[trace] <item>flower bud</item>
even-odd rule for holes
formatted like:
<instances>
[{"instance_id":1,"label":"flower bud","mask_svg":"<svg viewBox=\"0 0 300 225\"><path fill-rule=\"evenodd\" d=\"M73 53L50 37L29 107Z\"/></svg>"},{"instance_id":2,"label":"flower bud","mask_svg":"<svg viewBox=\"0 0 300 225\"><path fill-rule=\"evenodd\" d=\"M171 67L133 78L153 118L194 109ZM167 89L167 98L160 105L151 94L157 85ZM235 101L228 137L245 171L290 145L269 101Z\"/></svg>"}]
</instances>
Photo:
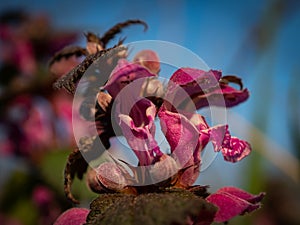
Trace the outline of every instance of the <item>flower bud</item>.
<instances>
[{"instance_id":1,"label":"flower bud","mask_svg":"<svg viewBox=\"0 0 300 225\"><path fill-rule=\"evenodd\" d=\"M125 176L129 176L129 174L125 169L113 162L107 162L100 164L95 170L97 179L102 185L108 189L116 191L120 191L128 185L128 181Z\"/></svg>"},{"instance_id":2,"label":"flower bud","mask_svg":"<svg viewBox=\"0 0 300 225\"><path fill-rule=\"evenodd\" d=\"M142 50L136 54L133 60L133 62L136 62L143 66L147 68L151 73L158 74L160 70L160 60L158 56L155 51L149 50Z\"/></svg>"}]
</instances>

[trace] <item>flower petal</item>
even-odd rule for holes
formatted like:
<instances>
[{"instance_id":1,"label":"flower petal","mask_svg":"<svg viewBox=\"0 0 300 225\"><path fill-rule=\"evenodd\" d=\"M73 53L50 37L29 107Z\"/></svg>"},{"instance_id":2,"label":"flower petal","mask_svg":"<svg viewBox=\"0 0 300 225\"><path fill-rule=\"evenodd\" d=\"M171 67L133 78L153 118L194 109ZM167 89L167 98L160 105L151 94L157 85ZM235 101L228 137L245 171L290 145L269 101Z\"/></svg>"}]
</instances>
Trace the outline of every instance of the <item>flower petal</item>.
<instances>
[{"instance_id":1,"label":"flower petal","mask_svg":"<svg viewBox=\"0 0 300 225\"><path fill-rule=\"evenodd\" d=\"M155 133L155 128L154 121L156 110L155 105L150 101L146 99L141 99L135 103L130 111L129 115L122 113L119 106L117 110L117 114L120 120L120 126L125 137L129 145L135 153L139 160L140 165L150 165L156 161L162 154L154 137Z\"/></svg>"},{"instance_id":2,"label":"flower petal","mask_svg":"<svg viewBox=\"0 0 300 225\"><path fill-rule=\"evenodd\" d=\"M186 163L185 167L181 172L178 178L177 184L174 186L184 187L188 187L193 185L197 179L200 173L201 153L209 141L209 135L201 131L204 130L208 129L208 126L206 122L204 117L199 114L185 112L181 112L198 130L200 133L199 139L192 158Z\"/></svg>"},{"instance_id":3,"label":"flower petal","mask_svg":"<svg viewBox=\"0 0 300 225\"><path fill-rule=\"evenodd\" d=\"M230 142L230 146L229 148L225 147L222 148L222 153L226 161L235 162L242 160L244 158L249 155L251 151L251 147L249 143L243 140L241 140L235 137L231 137Z\"/></svg>"},{"instance_id":4,"label":"flower petal","mask_svg":"<svg viewBox=\"0 0 300 225\"><path fill-rule=\"evenodd\" d=\"M193 157L194 152L198 150L197 148L200 134L195 126L182 114L169 111L163 106L162 106L158 114L160 120L161 128L166 137L167 140L170 145L172 155L182 168L189 161L191 157Z\"/></svg>"},{"instance_id":5,"label":"flower petal","mask_svg":"<svg viewBox=\"0 0 300 225\"><path fill-rule=\"evenodd\" d=\"M220 126L215 126L210 128L206 131L202 132L207 133L210 135L210 139L214 147L215 151L221 151L226 161L235 162L242 160L245 157L249 155L251 151L251 147L249 143L243 140L241 140L236 137L232 137L229 132L228 129L228 125L218 125Z\"/></svg>"},{"instance_id":6,"label":"flower petal","mask_svg":"<svg viewBox=\"0 0 300 225\"><path fill-rule=\"evenodd\" d=\"M193 101L197 109L199 109L208 106L232 107L237 105L247 100L249 96L249 91L246 89L240 90L234 89L234 88L227 85L222 84L221 83L220 88L217 88L203 95L193 96Z\"/></svg>"},{"instance_id":7,"label":"flower petal","mask_svg":"<svg viewBox=\"0 0 300 225\"><path fill-rule=\"evenodd\" d=\"M124 59L120 59L117 65L112 72L107 83L106 84L103 88L103 89L107 90L110 95L114 98L117 96L121 89L131 82L138 79L143 78L155 76L155 74L150 73L146 68L136 63L131 63ZM139 87L135 89L137 89L139 94L140 91ZM140 85L142 85L142 81Z\"/></svg>"},{"instance_id":8,"label":"flower petal","mask_svg":"<svg viewBox=\"0 0 300 225\"><path fill-rule=\"evenodd\" d=\"M190 94L198 93L202 88L202 90L207 89L216 86L221 77L221 72L216 70L203 71L203 70L191 68L180 68L171 76L170 80L176 84L181 86Z\"/></svg>"},{"instance_id":9,"label":"flower petal","mask_svg":"<svg viewBox=\"0 0 300 225\"><path fill-rule=\"evenodd\" d=\"M202 131L204 132L208 132L210 135L210 139L214 147L214 150L217 152L221 150L225 147L228 148L230 148L230 142L231 136L228 130L228 125L220 125L212 127L211 127L207 130L209 131Z\"/></svg>"},{"instance_id":10,"label":"flower petal","mask_svg":"<svg viewBox=\"0 0 300 225\"><path fill-rule=\"evenodd\" d=\"M198 177L200 172L201 152L208 142L209 136L205 134L200 134L200 130L208 127L204 119L201 115L197 114L192 114L186 113L182 114L169 111L163 106L159 111L158 116L160 117L161 127L171 148L172 156L176 161L180 170L178 174L178 178L175 186L184 188L193 185Z\"/></svg>"},{"instance_id":11,"label":"flower petal","mask_svg":"<svg viewBox=\"0 0 300 225\"><path fill-rule=\"evenodd\" d=\"M172 75L168 84L167 92L165 98L167 100L176 108L182 108L181 104L184 104L184 108L186 104L191 102L191 97L195 96L202 95L210 89L218 85L221 77L221 72L215 70L205 71L197 69L191 68L180 68Z\"/></svg>"},{"instance_id":12,"label":"flower petal","mask_svg":"<svg viewBox=\"0 0 300 225\"><path fill-rule=\"evenodd\" d=\"M174 73L171 78L168 86L167 99L172 99L175 101L170 103L172 103L177 109L181 104L180 108L184 108L191 102L190 99L191 97L195 106L198 109L211 105L225 107L231 107L243 102L248 99L249 93L247 89L238 90L228 85L229 82L238 82L238 83L242 89L242 83L240 78L233 76L226 76L223 78L226 82L221 79L222 75L221 71L212 70L208 71L204 71L192 68L181 68ZM180 88L184 89L184 90L190 97L188 98L181 93ZM225 79L227 77L231 77L231 79Z\"/></svg>"},{"instance_id":13,"label":"flower petal","mask_svg":"<svg viewBox=\"0 0 300 225\"><path fill-rule=\"evenodd\" d=\"M192 113L181 111L183 112L179 112L183 115L195 126L200 134L198 142L198 147L197 145L196 150L194 153L194 163L197 164L200 162L200 154L201 152L209 142L210 135L206 132L209 127L205 119L202 115L196 113Z\"/></svg>"}]
</instances>

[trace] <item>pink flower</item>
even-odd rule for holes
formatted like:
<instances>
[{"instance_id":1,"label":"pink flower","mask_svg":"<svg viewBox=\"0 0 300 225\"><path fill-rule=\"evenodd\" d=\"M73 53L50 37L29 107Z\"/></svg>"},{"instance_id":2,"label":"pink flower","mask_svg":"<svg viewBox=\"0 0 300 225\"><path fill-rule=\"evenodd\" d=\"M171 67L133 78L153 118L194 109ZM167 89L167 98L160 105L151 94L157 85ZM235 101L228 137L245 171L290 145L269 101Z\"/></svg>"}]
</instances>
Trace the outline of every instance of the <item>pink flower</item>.
<instances>
[{"instance_id":1,"label":"pink flower","mask_svg":"<svg viewBox=\"0 0 300 225\"><path fill-rule=\"evenodd\" d=\"M215 205L219 208L215 216L215 222L223 222L227 221L236 216L246 214L244 213L249 213L261 207L260 201L265 197L265 193L261 193L257 195L253 195L247 192L237 188L233 187L223 187L216 192L210 195L206 199L207 201Z\"/></svg>"},{"instance_id":2,"label":"pink flower","mask_svg":"<svg viewBox=\"0 0 300 225\"><path fill-rule=\"evenodd\" d=\"M228 125L221 125L213 127L209 127L204 118L200 115L190 111L185 105L189 97L195 105L194 109L198 109L206 105L193 100L201 96L206 99L208 93L213 95L218 89L218 93L222 93L222 87L226 90L232 90L231 94L237 95L236 90L230 87L226 84L221 84L220 82L222 75L220 71L211 70L207 72L201 70L190 68L181 68L171 76L165 99L168 99L163 104L159 111L158 115L161 120L161 127L171 147L171 152L180 164L181 168L185 169L178 180L178 186L189 186L193 184L199 175L199 170L201 159L200 154L210 140L214 147L215 151L221 151L226 161L235 162L239 161L251 153L251 145L247 142L231 136L228 130ZM232 106L246 100L246 98L241 98L233 104L233 101L226 100L227 92L224 93L225 105ZM217 105L221 106L220 101L210 101L209 103L213 105ZM247 89L245 92L248 95Z\"/></svg>"},{"instance_id":3,"label":"pink flower","mask_svg":"<svg viewBox=\"0 0 300 225\"><path fill-rule=\"evenodd\" d=\"M177 181L181 184L178 186L191 186L196 180L199 174L199 171L201 159L201 151L205 148L209 141L211 141L216 152L221 151L226 161L235 162L242 160L245 157L251 153L251 147L248 142L239 139L230 135L227 125L221 126L209 127L205 120L205 118L198 114L186 113L179 113L168 111L163 105L158 114L161 121L162 130L171 147L172 156L177 159L177 161L183 169L187 168Z\"/></svg>"},{"instance_id":4,"label":"pink flower","mask_svg":"<svg viewBox=\"0 0 300 225\"><path fill-rule=\"evenodd\" d=\"M121 129L121 133L126 139L129 145L139 160L139 166L143 166L154 165L159 162L163 162L167 155L161 151L155 139L155 126L154 121L157 114L159 118L162 130L170 146L172 160L168 160L169 166L178 169L178 175L176 186L187 188L193 184L199 175L201 159L201 153L207 144L211 141L216 152L221 151L225 160L232 162L236 162L241 160L251 152L251 147L247 142L231 136L228 130L228 125L222 125L211 127L207 124L204 117L192 111L188 106L191 99L195 105L194 110L204 106L203 101L198 101L199 96L206 97L218 93L218 98L222 97L224 102L223 106L232 106L246 100L248 93L246 89L241 91L247 95L234 102L228 99L228 93L238 97L240 92L235 89L230 87L225 83L220 71L212 70L208 72L191 68L182 68L178 70L171 76L170 81L167 87L165 99L162 105L158 105L146 98L142 98L141 93L141 89L145 79L155 76L142 66L121 59L118 63L117 67L113 70L107 83L102 89L107 91L111 96L115 104L114 112L112 112L117 123ZM214 105L221 105L220 100L211 102ZM151 171L152 176L159 177ZM107 170L98 170L98 172L102 172ZM162 171L155 170L157 174Z\"/></svg>"},{"instance_id":5,"label":"pink flower","mask_svg":"<svg viewBox=\"0 0 300 225\"><path fill-rule=\"evenodd\" d=\"M154 122L156 111L155 105L151 101L146 99L143 99L136 102L133 106L128 115L122 113L121 110L117 110L117 115L119 115L120 121L120 125L122 129L124 135L129 145L132 149L138 158L141 166L151 165L160 158L162 154L155 139L154 140L155 127Z\"/></svg>"},{"instance_id":6,"label":"pink flower","mask_svg":"<svg viewBox=\"0 0 300 225\"><path fill-rule=\"evenodd\" d=\"M55 225L81 225L85 224L87 216L90 210L83 208L72 208L66 211L58 217L54 224Z\"/></svg>"}]
</instances>

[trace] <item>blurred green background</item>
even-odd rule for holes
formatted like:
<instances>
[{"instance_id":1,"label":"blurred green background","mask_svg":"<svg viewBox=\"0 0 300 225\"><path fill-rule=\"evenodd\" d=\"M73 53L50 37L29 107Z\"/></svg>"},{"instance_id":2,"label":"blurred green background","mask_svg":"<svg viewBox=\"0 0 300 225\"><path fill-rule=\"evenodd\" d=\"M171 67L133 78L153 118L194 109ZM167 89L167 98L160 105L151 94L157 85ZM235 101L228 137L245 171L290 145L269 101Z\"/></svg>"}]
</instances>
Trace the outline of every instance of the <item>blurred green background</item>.
<instances>
[{"instance_id":1,"label":"blurred green background","mask_svg":"<svg viewBox=\"0 0 300 225\"><path fill-rule=\"evenodd\" d=\"M267 192L263 208L252 215L234 219L229 224L282 225L300 225L300 117L300 91L298 87L300 80L300 0L285 0L239 1L235 0L187 1L12 1L0 3L0 172L0 224L51 224L60 212L72 206L65 199L63 193L63 169L67 156L75 144L73 140L71 124L70 97L62 92L54 93L50 86L53 79L47 69L47 63L52 54L66 45L73 43L84 46L85 42L83 32L90 31L101 34L115 24L130 19L142 19L149 24L148 32L141 32L140 26L127 28L117 38L126 36L126 42L142 40L162 40L176 43L189 49L198 55L213 69L220 69L225 74L236 74L242 78L251 95L249 101L227 111L230 129L236 136L249 140L253 148L252 154L242 162L231 164L223 161L221 155L206 169L200 175L198 183L211 185L211 191L226 185L234 185L254 193L262 191ZM87 189L84 182L75 181L74 193L86 208L95 195Z\"/></svg>"}]
</instances>

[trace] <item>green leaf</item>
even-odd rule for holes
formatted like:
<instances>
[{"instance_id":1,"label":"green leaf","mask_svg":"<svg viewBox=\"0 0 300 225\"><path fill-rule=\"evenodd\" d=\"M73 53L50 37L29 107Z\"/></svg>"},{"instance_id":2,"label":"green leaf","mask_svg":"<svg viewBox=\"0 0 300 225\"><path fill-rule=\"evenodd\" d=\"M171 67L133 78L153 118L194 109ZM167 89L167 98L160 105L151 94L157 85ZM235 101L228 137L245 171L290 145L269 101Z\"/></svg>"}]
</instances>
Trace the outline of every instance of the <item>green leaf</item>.
<instances>
[{"instance_id":1,"label":"green leaf","mask_svg":"<svg viewBox=\"0 0 300 225\"><path fill-rule=\"evenodd\" d=\"M26 225L36 224L38 216L38 211L33 203L31 198L32 190L37 181L38 181L36 177L31 176L25 172L19 171L15 171L7 182L4 186L2 190L0 202L0 209L1 213L5 214L12 218L16 219Z\"/></svg>"},{"instance_id":2,"label":"green leaf","mask_svg":"<svg viewBox=\"0 0 300 225\"><path fill-rule=\"evenodd\" d=\"M69 150L63 150L50 152L45 155L42 161L39 166L39 169L43 177L48 184L55 188L55 189L61 196L65 196L64 191L63 193L64 178L63 174L65 166L67 162L67 158L71 151ZM72 191L75 196L82 201L86 200L91 201L96 195L88 189L85 182L85 177L81 180L75 178L72 187Z\"/></svg>"},{"instance_id":3,"label":"green leaf","mask_svg":"<svg viewBox=\"0 0 300 225\"><path fill-rule=\"evenodd\" d=\"M198 225L207 225L212 223L215 214L217 210L217 208L203 199L188 191L180 189L171 190L159 193L150 193L137 195L121 194L103 194L101 195L91 203L91 211L87 219L87 225L97 224L106 225L134 225L132 224L141 225L177 225L186 224L188 217L194 221L198 221L199 219Z\"/></svg>"},{"instance_id":4,"label":"green leaf","mask_svg":"<svg viewBox=\"0 0 300 225\"><path fill-rule=\"evenodd\" d=\"M17 201L28 198L28 196L30 196L35 183L36 183L36 179L28 174L24 172L20 171L15 171L6 183L1 191L0 206L0 211L8 212L9 211L14 207Z\"/></svg>"},{"instance_id":5,"label":"green leaf","mask_svg":"<svg viewBox=\"0 0 300 225\"><path fill-rule=\"evenodd\" d=\"M68 154L70 154L70 150L58 150L56 151L52 151L45 154L43 159L40 163L38 167L39 170L46 182L50 184L51 186L55 187L55 189L63 191L63 173L64 167L66 163Z\"/></svg>"},{"instance_id":6,"label":"green leaf","mask_svg":"<svg viewBox=\"0 0 300 225\"><path fill-rule=\"evenodd\" d=\"M14 206L11 210L9 214L11 217L16 219L23 222L21 224L28 225L36 224L39 216L37 208L35 207L30 198L28 199L20 199L16 202Z\"/></svg>"}]
</instances>

